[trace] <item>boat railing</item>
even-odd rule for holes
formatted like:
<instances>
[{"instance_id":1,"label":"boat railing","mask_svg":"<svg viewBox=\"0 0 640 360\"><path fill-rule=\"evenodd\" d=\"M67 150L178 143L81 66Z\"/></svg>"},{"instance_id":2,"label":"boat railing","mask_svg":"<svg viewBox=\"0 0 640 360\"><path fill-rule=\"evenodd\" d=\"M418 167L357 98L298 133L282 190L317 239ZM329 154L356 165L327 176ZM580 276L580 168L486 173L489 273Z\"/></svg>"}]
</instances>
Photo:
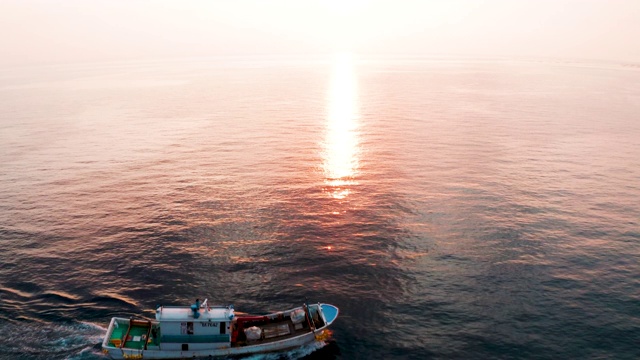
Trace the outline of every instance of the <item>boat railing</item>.
<instances>
[{"instance_id":1,"label":"boat railing","mask_svg":"<svg viewBox=\"0 0 640 360\"><path fill-rule=\"evenodd\" d=\"M190 308L190 306L182 305L162 305L159 307L164 308ZM212 309L214 308L219 309L227 309L233 306L231 305L209 305L208 307ZM202 303L200 307L202 308Z\"/></svg>"},{"instance_id":2,"label":"boat railing","mask_svg":"<svg viewBox=\"0 0 640 360\"><path fill-rule=\"evenodd\" d=\"M107 346L111 346L109 343L111 337L117 321L115 317L113 318L112 318L108 328L108 330L103 341L103 347Z\"/></svg>"}]
</instances>

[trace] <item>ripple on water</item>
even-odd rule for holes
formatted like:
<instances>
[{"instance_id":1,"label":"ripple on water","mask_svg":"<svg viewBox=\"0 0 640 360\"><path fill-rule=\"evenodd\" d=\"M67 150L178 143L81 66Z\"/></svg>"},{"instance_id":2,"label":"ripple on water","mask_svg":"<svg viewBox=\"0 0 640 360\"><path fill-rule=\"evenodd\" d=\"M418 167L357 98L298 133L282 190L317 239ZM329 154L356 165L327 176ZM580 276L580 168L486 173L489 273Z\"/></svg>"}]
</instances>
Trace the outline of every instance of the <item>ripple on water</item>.
<instances>
[{"instance_id":1,"label":"ripple on water","mask_svg":"<svg viewBox=\"0 0 640 360\"><path fill-rule=\"evenodd\" d=\"M610 69L525 62L513 63L423 61L359 64L342 57L333 80L349 85L333 87L331 66L321 66L220 68L204 62L178 71L170 63L137 70L131 66L82 70L102 73L103 85L76 72L55 74L69 79L48 84L3 87L0 101L2 170L0 176L0 357L88 359L101 356L95 348L104 329L80 321L106 325L115 314L152 316L155 304L185 304L200 296L251 314L287 308L304 300L333 302L342 309L330 343L318 350L314 346L260 358L522 358L638 358L640 273L639 123L640 103L627 100L640 91L640 73L632 69Z\"/></svg>"}]
</instances>

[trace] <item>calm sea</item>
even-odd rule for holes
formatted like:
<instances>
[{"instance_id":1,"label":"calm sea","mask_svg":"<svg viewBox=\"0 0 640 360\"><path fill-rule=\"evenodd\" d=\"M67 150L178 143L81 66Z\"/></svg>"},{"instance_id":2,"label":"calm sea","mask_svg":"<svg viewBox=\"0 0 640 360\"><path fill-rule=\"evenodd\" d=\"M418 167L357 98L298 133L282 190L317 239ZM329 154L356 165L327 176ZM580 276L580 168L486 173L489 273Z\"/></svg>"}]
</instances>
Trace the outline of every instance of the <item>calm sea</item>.
<instances>
[{"instance_id":1,"label":"calm sea","mask_svg":"<svg viewBox=\"0 0 640 360\"><path fill-rule=\"evenodd\" d=\"M0 359L102 359L99 345L111 316L152 315L156 304L190 304L198 297L248 313L266 313L296 306L305 301L335 303L341 312L328 342L257 359L640 359L640 68L632 66L572 62L438 59L368 59L344 54L315 61L268 58L252 60L238 58L39 67L0 71Z\"/></svg>"}]
</instances>

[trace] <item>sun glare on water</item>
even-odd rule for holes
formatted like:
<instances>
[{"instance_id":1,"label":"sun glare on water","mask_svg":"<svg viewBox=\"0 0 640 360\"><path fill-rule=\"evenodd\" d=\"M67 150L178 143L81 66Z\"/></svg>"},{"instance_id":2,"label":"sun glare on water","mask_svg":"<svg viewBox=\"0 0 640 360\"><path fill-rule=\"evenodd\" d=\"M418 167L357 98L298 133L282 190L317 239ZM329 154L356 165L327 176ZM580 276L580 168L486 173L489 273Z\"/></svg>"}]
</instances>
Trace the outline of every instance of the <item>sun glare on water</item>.
<instances>
[{"instance_id":1,"label":"sun glare on water","mask_svg":"<svg viewBox=\"0 0 640 360\"><path fill-rule=\"evenodd\" d=\"M343 199L350 194L349 185L356 185L355 178L358 166L358 117L357 88L353 66L353 55L346 53L336 54L333 63L333 70L329 95L326 123L326 133L324 144L323 166L325 177L326 191L334 198Z\"/></svg>"}]
</instances>

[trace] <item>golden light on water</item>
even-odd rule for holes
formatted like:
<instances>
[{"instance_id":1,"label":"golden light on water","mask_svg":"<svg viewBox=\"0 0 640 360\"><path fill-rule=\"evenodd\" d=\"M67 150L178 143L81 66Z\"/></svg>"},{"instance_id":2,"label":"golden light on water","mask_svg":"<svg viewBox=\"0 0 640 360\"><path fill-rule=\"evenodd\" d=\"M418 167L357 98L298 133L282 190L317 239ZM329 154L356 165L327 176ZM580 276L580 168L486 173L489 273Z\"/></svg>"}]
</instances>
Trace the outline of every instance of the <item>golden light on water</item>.
<instances>
[{"instance_id":1,"label":"golden light on water","mask_svg":"<svg viewBox=\"0 0 640 360\"><path fill-rule=\"evenodd\" d=\"M334 57L330 91L329 91L326 125L326 133L324 142L323 167L325 178L326 190L333 198L342 199L350 194L349 185L356 185L355 178L358 167L359 144L358 139L358 116L357 89L352 54L342 53Z\"/></svg>"}]
</instances>

